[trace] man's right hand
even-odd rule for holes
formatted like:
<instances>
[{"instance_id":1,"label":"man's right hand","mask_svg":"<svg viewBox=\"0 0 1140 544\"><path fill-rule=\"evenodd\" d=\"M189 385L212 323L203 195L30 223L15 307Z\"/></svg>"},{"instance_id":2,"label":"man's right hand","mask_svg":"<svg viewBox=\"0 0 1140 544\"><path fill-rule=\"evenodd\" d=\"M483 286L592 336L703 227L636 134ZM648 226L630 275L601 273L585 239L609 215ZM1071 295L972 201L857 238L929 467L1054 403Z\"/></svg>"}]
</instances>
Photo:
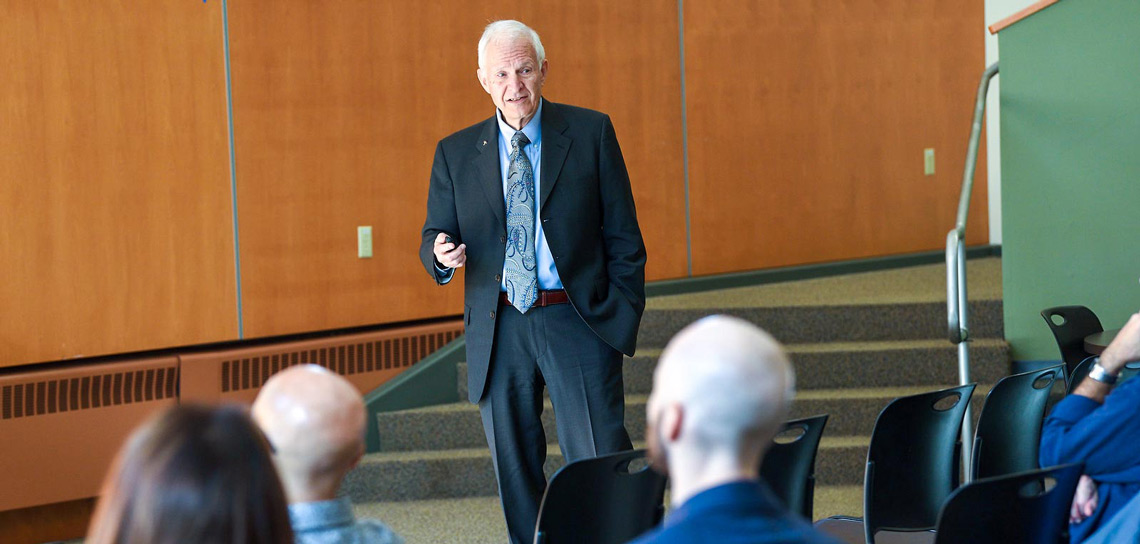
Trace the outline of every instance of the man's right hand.
<instances>
[{"instance_id":1,"label":"man's right hand","mask_svg":"<svg viewBox=\"0 0 1140 544\"><path fill-rule=\"evenodd\" d=\"M466 261L466 257L465 253L466 245L461 243L457 246L452 242L447 241L448 234L441 232L437 236L434 243L433 251L436 261L442 266L446 268L458 268L463 266Z\"/></svg>"},{"instance_id":2,"label":"man's right hand","mask_svg":"<svg viewBox=\"0 0 1140 544\"><path fill-rule=\"evenodd\" d=\"M1107 371L1117 375L1126 363L1140 360L1140 312L1132 316L1100 356L1100 364Z\"/></svg>"}]
</instances>

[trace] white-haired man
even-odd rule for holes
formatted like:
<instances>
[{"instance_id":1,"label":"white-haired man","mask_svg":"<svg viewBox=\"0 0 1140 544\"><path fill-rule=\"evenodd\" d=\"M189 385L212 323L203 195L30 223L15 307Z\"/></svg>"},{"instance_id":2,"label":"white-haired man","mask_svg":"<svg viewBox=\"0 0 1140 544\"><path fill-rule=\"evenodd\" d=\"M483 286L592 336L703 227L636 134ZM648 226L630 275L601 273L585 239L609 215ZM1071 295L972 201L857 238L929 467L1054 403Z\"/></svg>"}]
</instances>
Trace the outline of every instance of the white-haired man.
<instances>
[{"instance_id":1,"label":"white-haired man","mask_svg":"<svg viewBox=\"0 0 1140 544\"><path fill-rule=\"evenodd\" d=\"M794 392L794 373L782 348L768 333L743 320L724 316L710 316L686 327L668 343L655 370L653 388L647 406L647 439L654 468L669 474L673 509L661 527L637 539L636 544L709 542L724 543L830 543L834 540L818 532L807 523L784 509L758 477L761 459L786 417Z\"/></svg>"},{"instance_id":2,"label":"white-haired man","mask_svg":"<svg viewBox=\"0 0 1140 544\"><path fill-rule=\"evenodd\" d=\"M356 520L347 498L337 498L337 492L345 475L356 465L364 452L365 410L360 393L342 377L316 365L305 365L289 368L271 377L262 388L252 408L252 415L273 448L273 459L287 496L291 523L297 544L400 544L402 539L377 520Z\"/></svg>"},{"instance_id":3,"label":"white-haired man","mask_svg":"<svg viewBox=\"0 0 1140 544\"><path fill-rule=\"evenodd\" d=\"M443 139L437 146L431 177L420 254L425 269L440 285L451 281L455 269L466 265L464 310L469 400L478 404L491 451L511 542L529 544L533 539L538 507L546 485L543 469L547 440L540 420L544 388L548 389L556 418L559 444L567 462L631 448L623 420L622 353L633 355L644 302L645 249L637 222L630 183L612 123L603 113L546 101L541 94L549 66L538 34L519 21L497 21L487 26L479 43L477 78L496 106L495 116Z\"/></svg>"},{"instance_id":4,"label":"white-haired man","mask_svg":"<svg viewBox=\"0 0 1140 544\"><path fill-rule=\"evenodd\" d=\"M1071 542L1135 542L1140 521L1140 504L1133 499L1140 497L1140 458L1136 445L1140 439L1140 379L1133 378L1119 385L1115 385L1128 363L1140 361L1140 312L1132 315L1099 357L1089 373L1066 398L1057 403L1043 424L1039 458L1041 467L1082 462L1084 472L1071 506L1069 531Z\"/></svg>"}]
</instances>

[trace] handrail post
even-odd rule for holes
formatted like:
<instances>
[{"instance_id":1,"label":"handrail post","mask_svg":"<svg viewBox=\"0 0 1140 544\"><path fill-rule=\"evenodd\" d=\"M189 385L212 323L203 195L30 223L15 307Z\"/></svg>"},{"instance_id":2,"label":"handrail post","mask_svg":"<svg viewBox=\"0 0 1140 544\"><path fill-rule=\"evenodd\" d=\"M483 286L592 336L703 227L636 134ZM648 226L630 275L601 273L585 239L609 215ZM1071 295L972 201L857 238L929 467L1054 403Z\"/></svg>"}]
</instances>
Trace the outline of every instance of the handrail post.
<instances>
[{"instance_id":1,"label":"handrail post","mask_svg":"<svg viewBox=\"0 0 1140 544\"><path fill-rule=\"evenodd\" d=\"M994 63L984 70L977 92L973 122L969 139L955 228L948 233L946 254L947 276L947 308L949 340L958 346L958 365L960 386L970 383L970 371L968 343L971 339L968 326L968 305L965 248L965 234L975 170L987 95L990 81L998 72L998 63ZM971 479L973 432L972 411L967 403L961 429L961 444L962 466L965 473L963 480L968 483Z\"/></svg>"},{"instance_id":2,"label":"handrail post","mask_svg":"<svg viewBox=\"0 0 1140 544\"><path fill-rule=\"evenodd\" d=\"M965 244L960 242L957 246L957 263L958 275L960 279L958 293L959 316L963 340L958 343L958 368L960 385L971 383L969 354L968 309L966 274ZM963 417L961 433L962 449L962 466L965 471L964 482L969 483L972 479L972 474L970 469L973 465L973 453L972 449L974 436L971 403L967 403Z\"/></svg>"}]
</instances>

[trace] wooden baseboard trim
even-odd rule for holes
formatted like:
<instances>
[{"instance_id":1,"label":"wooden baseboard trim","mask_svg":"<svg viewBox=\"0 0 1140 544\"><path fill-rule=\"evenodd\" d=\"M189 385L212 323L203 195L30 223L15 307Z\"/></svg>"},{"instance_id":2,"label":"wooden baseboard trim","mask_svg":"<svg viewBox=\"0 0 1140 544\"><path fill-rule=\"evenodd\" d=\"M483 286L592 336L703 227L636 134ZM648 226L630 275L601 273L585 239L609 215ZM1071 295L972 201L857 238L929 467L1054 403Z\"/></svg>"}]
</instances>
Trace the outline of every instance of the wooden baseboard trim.
<instances>
[{"instance_id":1,"label":"wooden baseboard trim","mask_svg":"<svg viewBox=\"0 0 1140 544\"><path fill-rule=\"evenodd\" d=\"M11 544L35 544L84 538L96 501L95 497L0 512L0 542Z\"/></svg>"}]
</instances>

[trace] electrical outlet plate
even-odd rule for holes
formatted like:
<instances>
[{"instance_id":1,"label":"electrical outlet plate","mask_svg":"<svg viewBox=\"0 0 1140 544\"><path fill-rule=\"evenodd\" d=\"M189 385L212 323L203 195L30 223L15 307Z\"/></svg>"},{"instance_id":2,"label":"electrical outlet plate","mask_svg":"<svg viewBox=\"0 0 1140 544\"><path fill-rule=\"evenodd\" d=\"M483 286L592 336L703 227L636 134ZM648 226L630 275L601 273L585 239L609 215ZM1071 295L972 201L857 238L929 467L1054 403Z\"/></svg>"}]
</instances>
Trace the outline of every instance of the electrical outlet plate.
<instances>
[{"instance_id":1,"label":"electrical outlet plate","mask_svg":"<svg viewBox=\"0 0 1140 544\"><path fill-rule=\"evenodd\" d=\"M372 226L358 226L357 232L358 252L358 258L371 258L373 255L372 230Z\"/></svg>"},{"instance_id":2,"label":"electrical outlet plate","mask_svg":"<svg viewBox=\"0 0 1140 544\"><path fill-rule=\"evenodd\" d=\"M924 148L924 175L929 176L934 175L935 171L935 152L934 148Z\"/></svg>"}]
</instances>

